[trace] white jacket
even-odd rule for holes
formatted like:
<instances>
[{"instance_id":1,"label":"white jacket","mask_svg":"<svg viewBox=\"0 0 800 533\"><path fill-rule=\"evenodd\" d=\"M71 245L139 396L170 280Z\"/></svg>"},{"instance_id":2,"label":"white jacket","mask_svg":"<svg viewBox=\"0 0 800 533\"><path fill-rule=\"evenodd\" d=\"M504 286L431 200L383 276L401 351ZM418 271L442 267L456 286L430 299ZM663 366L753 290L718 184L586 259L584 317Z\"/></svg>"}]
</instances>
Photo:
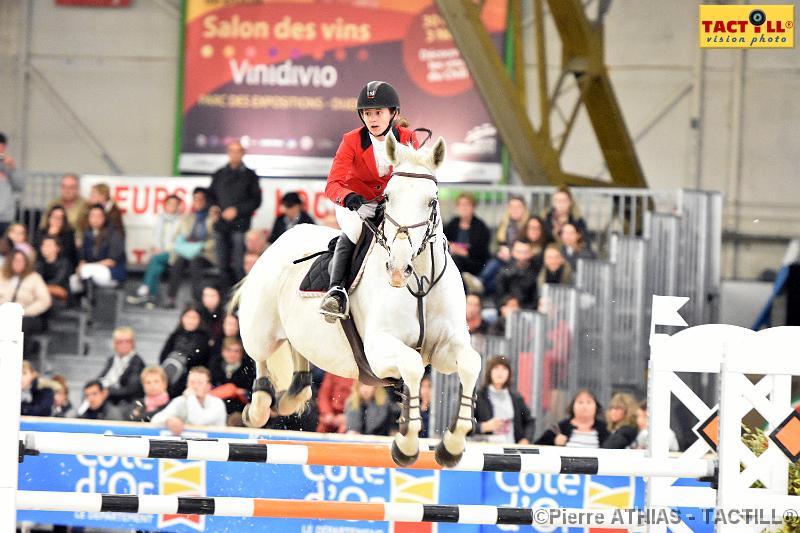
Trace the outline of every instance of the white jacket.
<instances>
[{"instance_id":1,"label":"white jacket","mask_svg":"<svg viewBox=\"0 0 800 533\"><path fill-rule=\"evenodd\" d=\"M210 394L205 396L202 406L195 395L183 395L174 399L161 411L152 417L151 422L156 425L164 427L168 418L175 416L181 419L186 425L211 426L226 426L227 413L224 401Z\"/></svg>"}]
</instances>

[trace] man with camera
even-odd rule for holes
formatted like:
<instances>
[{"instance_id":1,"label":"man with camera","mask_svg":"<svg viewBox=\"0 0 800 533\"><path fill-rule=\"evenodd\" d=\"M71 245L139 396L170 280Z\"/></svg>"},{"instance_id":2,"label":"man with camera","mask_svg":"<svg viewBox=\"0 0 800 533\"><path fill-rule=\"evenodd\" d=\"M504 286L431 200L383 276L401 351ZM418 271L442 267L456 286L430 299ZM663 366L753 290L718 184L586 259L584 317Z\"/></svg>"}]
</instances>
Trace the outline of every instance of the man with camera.
<instances>
[{"instance_id":1,"label":"man with camera","mask_svg":"<svg viewBox=\"0 0 800 533\"><path fill-rule=\"evenodd\" d=\"M14 192L23 190L23 185L21 179L15 176L16 163L12 157L6 153L7 141L6 134L0 133L0 235L4 234L9 225L14 221L15 215L15 211Z\"/></svg>"}]
</instances>

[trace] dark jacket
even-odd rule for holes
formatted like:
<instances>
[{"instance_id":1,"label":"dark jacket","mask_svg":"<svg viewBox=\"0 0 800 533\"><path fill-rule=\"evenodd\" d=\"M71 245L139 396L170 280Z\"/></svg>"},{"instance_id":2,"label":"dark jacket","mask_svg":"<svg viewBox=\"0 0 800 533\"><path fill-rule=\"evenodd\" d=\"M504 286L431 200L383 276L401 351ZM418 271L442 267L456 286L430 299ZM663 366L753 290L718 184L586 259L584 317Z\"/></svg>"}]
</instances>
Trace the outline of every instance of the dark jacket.
<instances>
[{"instance_id":1,"label":"dark jacket","mask_svg":"<svg viewBox=\"0 0 800 533\"><path fill-rule=\"evenodd\" d=\"M170 354L180 354L184 356L183 370L174 382L170 383L168 392L171 398L180 396L186 388L188 372L193 366L203 366L208 367L209 361L209 334L200 328L194 331L187 331L180 327L169 336L162 349L159 358L159 364L163 364Z\"/></svg>"},{"instance_id":2,"label":"dark jacket","mask_svg":"<svg viewBox=\"0 0 800 533\"><path fill-rule=\"evenodd\" d=\"M74 269L78 262L78 251L76 247L75 232L70 229L53 236L59 244L61 250L59 256L65 258L70 266ZM44 230L39 230L36 234L34 238L33 244L38 253L40 249L41 245L43 239L48 236Z\"/></svg>"},{"instance_id":3,"label":"dark jacket","mask_svg":"<svg viewBox=\"0 0 800 533\"><path fill-rule=\"evenodd\" d=\"M571 213L568 217L568 223L573 225L581 234L583 237L584 241L588 243L590 238L586 222L582 217L574 217ZM558 235L554 234L553 222L554 208L550 208L543 218L545 229L548 235L555 239L558 239Z\"/></svg>"},{"instance_id":4,"label":"dark jacket","mask_svg":"<svg viewBox=\"0 0 800 533\"><path fill-rule=\"evenodd\" d=\"M140 379L140 375L145 366L144 362L138 354L134 353L133 355L127 356L132 358L125 371L120 377L118 383L109 385L108 390L109 392L108 401L115 405L123 401L128 402L132 402L143 395L143 391ZM102 379L112 366L115 355L111 355L108 359L106 364L97 379Z\"/></svg>"},{"instance_id":5,"label":"dark jacket","mask_svg":"<svg viewBox=\"0 0 800 533\"><path fill-rule=\"evenodd\" d=\"M517 444L523 439L533 440L535 421L531 415L530 410L519 393L513 390L509 390L511 396L514 413L513 425L514 427L514 439ZM487 421L493 418L493 408L489 396L488 387L484 386L478 390L476 400L475 416L478 423L478 427L477 431L480 435L480 423Z\"/></svg>"},{"instance_id":6,"label":"dark jacket","mask_svg":"<svg viewBox=\"0 0 800 533\"><path fill-rule=\"evenodd\" d=\"M54 393L52 389L47 387L39 387L39 380L37 378L32 381L30 391L32 398L31 402L21 402L21 415L28 416L51 416L54 399Z\"/></svg>"},{"instance_id":7,"label":"dark jacket","mask_svg":"<svg viewBox=\"0 0 800 533\"><path fill-rule=\"evenodd\" d=\"M610 435L605 421L596 418L594 428L597 432L598 436L598 442L602 445ZM547 429L534 444L541 445L555 445L555 440L556 432L551 429ZM558 424L559 431L569 439L575 427L571 423L569 418L560 421Z\"/></svg>"},{"instance_id":8,"label":"dark jacket","mask_svg":"<svg viewBox=\"0 0 800 533\"><path fill-rule=\"evenodd\" d=\"M517 266L515 262L512 262L501 270L498 274L495 283L495 294L498 307L500 307L504 299L509 296L515 297L519 302L522 308L532 309L537 306L538 299L537 276L539 273L534 262L532 261L526 268L522 269Z\"/></svg>"},{"instance_id":9,"label":"dark jacket","mask_svg":"<svg viewBox=\"0 0 800 533\"><path fill-rule=\"evenodd\" d=\"M87 262L92 263L107 259L111 259L115 261L115 266L111 268L112 279L119 281L124 281L127 277L125 239L123 234L112 226L108 226L95 236L91 230L87 230L83 236L83 243L80 252L80 259Z\"/></svg>"},{"instance_id":10,"label":"dark jacket","mask_svg":"<svg viewBox=\"0 0 800 533\"><path fill-rule=\"evenodd\" d=\"M106 400L102 406L97 410L87 409L79 418L95 420L123 420L123 415L120 409L114 405L110 400Z\"/></svg>"},{"instance_id":11,"label":"dark jacket","mask_svg":"<svg viewBox=\"0 0 800 533\"><path fill-rule=\"evenodd\" d=\"M586 245L585 244L583 249L579 250L574 249L570 252L567 247L562 245L561 250L563 256L569 263L574 272L576 269L578 259L597 259L597 254Z\"/></svg>"},{"instance_id":12,"label":"dark jacket","mask_svg":"<svg viewBox=\"0 0 800 533\"><path fill-rule=\"evenodd\" d=\"M639 431L638 427L632 426L621 426L612 432L601 444L601 448L614 449L627 449L632 443L636 441Z\"/></svg>"},{"instance_id":13,"label":"dark jacket","mask_svg":"<svg viewBox=\"0 0 800 533\"><path fill-rule=\"evenodd\" d=\"M240 389L250 390L256 376L255 371L255 365L252 359L245 355L239 368L228 377L225 371L225 360L221 357L215 357L209 363L209 369L211 373L213 386L217 387L231 383ZM229 414L242 411L246 405L236 398L225 398L226 409Z\"/></svg>"},{"instance_id":14,"label":"dark jacket","mask_svg":"<svg viewBox=\"0 0 800 533\"><path fill-rule=\"evenodd\" d=\"M276 219L269 237L268 242L273 243L284 233L288 230L288 222L287 218L284 214ZM305 211L300 211L299 219L296 224L316 224L313 218Z\"/></svg>"},{"instance_id":15,"label":"dark jacket","mask_svg":"<svg viewBox=\"0 0 800 533\"><path fill-rule=\"evenodd\" d=\"M362 401L357 407L348 402L345 409L345 413L347 422L347 430L366 435L379 435L388 436L391 428L391 407L390 402L386 401L383 405L379 405L373 400L366 403Z\"/></svg>"},{"instance_id":16,"label":"dark jacket","mask_svg":"<svg viewBox=\"0 0 800 533\"><path fill-rule=\"evenodd\" d=\"M491 240L491 234L489 229L486 225L480 218L473 216L469 229L467 230L468 236L468 243L463 243L468 245L469 249L467 257L459 256L453 256L454 261L462 272L468 272L474 275L480 275L481 271L490 257L490 252L489 248ZM450 242L461 242L458 240L459 232L459 218L455 216L444 228L445 235Z\"/></svg>"},{"instance_id":17,"label":"dark jacket","mask_svg":"<svg viewBox=\"0 0 800 533\"><path fill-rule=\"evenodd\" d=\"M57 285L69 291L69 278L74 269L70 264L66 257L59 255L53 263L47 263L41 255L37 260L36 265L36 270L41 276L47 285Z\"/></svg>"},{"instance_id":18,"label":"dark jacket","mask_svg":"<svg viewBox=\"0 0 800 533\"><path fill-rule=\"evenodd\" d=\"M222 339L224 333L223 328L224 318L225 316L223 307L221 306L211 312L205 306L200 306L199 311L203 327L208 333L211 339Z\"/></svg>"},{"instance_id":19,"label":"dark jacket","mask_svg":"<svg viewBox=\"0 0 800 533\"><path fill-rule=\"evenodd\" d=\"M241 164L238 168L234 169L227 165L216 171L212 176L212 180L208 190L210 205L216 205L222 210L232 206L237 209L237 215L235 219L229 222L221 219L215 223L215 229L220 232L228 232L232 231L241 232L249 230L253 213L258 209L261 204L262 197L257 174L251 169Z\"/></svg>"}]
</instances>

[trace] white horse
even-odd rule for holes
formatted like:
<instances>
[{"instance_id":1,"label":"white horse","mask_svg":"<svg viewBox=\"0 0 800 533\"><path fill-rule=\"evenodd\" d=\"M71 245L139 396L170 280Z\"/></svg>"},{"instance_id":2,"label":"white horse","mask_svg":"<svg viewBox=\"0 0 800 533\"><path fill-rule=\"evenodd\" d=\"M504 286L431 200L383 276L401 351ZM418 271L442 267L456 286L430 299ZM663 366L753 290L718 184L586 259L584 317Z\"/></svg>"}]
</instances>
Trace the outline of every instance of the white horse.
<instances>
[{"instance_id":1,"label":"white horse","mask_svg":"<svg viewBox=\"0 0 800 533\"><path fill-rule=\"evenodd\" d=\"M433 173L445 158L445 144L441 136L432 149L418 150L399 144L390 132L385 146L394 167L394 174L386 189L385 220L378 234L386 240L373 246L366 260L362 279L350 296L350 310L364 343L365 354L374 374L380 378L401 378L407 388L401 429L392 446L393 459L400 465L412 464L418 456L420 431L419 390L426 363L442 374L458 373L462 389L458 412L436 449L436 460L445 467L457 465L465 448L466 436L473 426L473 393L480 370L480 355L471 348L466 320L465 297L460 274L448 254L438 210L438 188ZM266 250L232 296L230 309L238 307L241 334L246 351L256 362L257 372L252 401L242 415L249 427L262 427L267 423L273 402L277 403L277 412L282 415L300 411L311 396L309 362L335 375L357 379L359 374L352 350L339 323L328 324L318 312L319 299L300 296L298 288L313 261L296 264L292 261L325 249L337 232L332 229L311 225L300 225L288 231ZM285 340L291 344L295 371L289 389L275 394L271 384L277 381L288 382L288 375L282 380L273 380L266 359ZM417 277L425 276L423 292L429 290L423 301L425 326L423 348L418 352L413 348L419 339L418 302L409 289L419 292Z\"/></svg>"}]
</instances>

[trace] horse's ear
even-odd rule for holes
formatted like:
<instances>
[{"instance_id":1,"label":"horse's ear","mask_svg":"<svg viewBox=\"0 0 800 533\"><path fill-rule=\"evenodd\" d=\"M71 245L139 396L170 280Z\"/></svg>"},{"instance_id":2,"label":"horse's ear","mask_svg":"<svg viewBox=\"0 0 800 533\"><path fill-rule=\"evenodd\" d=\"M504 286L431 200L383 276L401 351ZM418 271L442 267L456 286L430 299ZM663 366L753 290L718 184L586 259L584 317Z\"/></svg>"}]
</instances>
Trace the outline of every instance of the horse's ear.
<instances>
[{"instance_id":1,"label":"horse's ear","mask_svg":"<svg viewBox=\"0 0 800 533\"><path fill-rule=\"evenodd\" d=\"M446 149L445 140L440 136L437 141L432 150L432 162L434 168L438 168L445 159L446 155Z\"/></svg>"},{"instance_id":2,"label":"horse's ear","mask_svg":"<svg viewBox=\"0 0 800 533\"><path fill-rule=\"evenodd\" d=\"M385 146L387 155L391 163L396 166L397 164L397 152L398 144L396 139L392 131L389 131L386 137L386 142Z\"/></svg>"}]
</instances>

